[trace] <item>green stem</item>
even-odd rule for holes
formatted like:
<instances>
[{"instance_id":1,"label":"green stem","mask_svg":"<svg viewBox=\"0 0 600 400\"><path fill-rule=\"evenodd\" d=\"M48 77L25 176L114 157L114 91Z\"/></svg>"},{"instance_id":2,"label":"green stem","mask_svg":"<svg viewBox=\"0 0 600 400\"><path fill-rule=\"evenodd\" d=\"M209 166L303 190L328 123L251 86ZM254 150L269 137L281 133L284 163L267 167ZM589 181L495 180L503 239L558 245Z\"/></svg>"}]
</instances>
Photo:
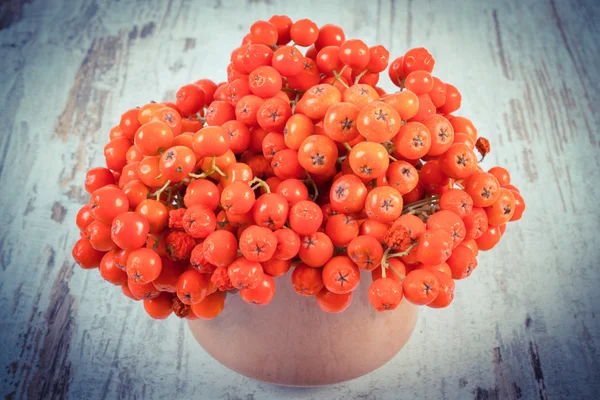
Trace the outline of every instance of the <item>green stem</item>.
<instances>
[{"instance_id":1,"label":"green stem","mask_svg":"<svg viewBox=\"0 0 600 400\"><path fill-rule=\"evenodd\" d=\"M257 177L256 177L253 179L248 183L253 190L254 188L254 190L260 187L262 187L265 189L266 193L271 193L271 190L268 184L263 180ZM256 186L252 186L255 184L256 184Z\"/></svg>"},{"instance_id":2,"label":"green stem","mask_svg":"<svg viewBox=\"0 0 600 400\"><path fill-rule=\"evenodd\" d=\"M360 80L368 71L369 70L365 68L365 69L358 74L355 79L354 84L358 84Z\"/></svg>"},{"instance_id":3,"label":"green stem","mask_svg":"<svg viewBox=\"0 0 600 400\"><path fill-rule=\"evenodd\" d=\"M171 182L169 179L162 187L151 195L152 196L156 196L156 200L160 200L160 197L163 191L165 191L170 184Z\"/></svg>"}]
</instances>

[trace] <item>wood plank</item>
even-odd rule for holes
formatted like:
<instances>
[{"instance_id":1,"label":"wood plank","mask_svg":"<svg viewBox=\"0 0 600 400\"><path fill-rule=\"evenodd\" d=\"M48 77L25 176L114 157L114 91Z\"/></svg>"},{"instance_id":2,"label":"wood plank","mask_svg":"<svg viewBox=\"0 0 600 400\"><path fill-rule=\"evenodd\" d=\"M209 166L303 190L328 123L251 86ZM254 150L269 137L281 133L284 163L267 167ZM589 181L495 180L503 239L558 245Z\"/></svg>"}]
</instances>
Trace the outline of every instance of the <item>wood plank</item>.
<instances>
[{"instance_id":1,"label":"wood plank","mask_svg":"<svg viewBox=\"0 0 600 400\"><path fill-rule=\"evenodd\" d=\"M204 396L214 398L456 398L499 399L592 398L600 389L600 312L598 226L600 118L596 110L599 99L600 52L597 22L600 10L593 0L464 1L451 4L442 0L414 1L307 1L300 4L271 0L191 2L182 0L121 2L108 0L11 1L2 10L0 21L0 70L5 71L0 89L0 106L6 115L0 128L0 186L5 188L0 204L0 329L8 339L0 345L0 363L5 372L0 391L9 398L39 397L50 398L147 398ZM458 284L456 303L445 311L424 310L410 344L384 368L347 384L315 389L279 388L249 380L223 368L202 351L179 321L154 322L147 318L140 304L124 301L119 290L104 283L96 272L82 271L71 262L70 249L78 235L73 223L77 209L88 200L81 188L85 170L103 162L102 146L123 109L171 96L178 86L201 77L223 80L228 57L225 51L235 48L253 20L285 13L295 19L311 17L319 24L335 23L344 27L348 36L388 45L393 55L402 55L409 47L426 46L436 57L435 73L461 89L464 104L459 114L470 117L494 147L484 166L507 164L529 205L523 221L511 227L496 250L481 256L479 269L471 278Z\"/></svg>"}]
</instances>

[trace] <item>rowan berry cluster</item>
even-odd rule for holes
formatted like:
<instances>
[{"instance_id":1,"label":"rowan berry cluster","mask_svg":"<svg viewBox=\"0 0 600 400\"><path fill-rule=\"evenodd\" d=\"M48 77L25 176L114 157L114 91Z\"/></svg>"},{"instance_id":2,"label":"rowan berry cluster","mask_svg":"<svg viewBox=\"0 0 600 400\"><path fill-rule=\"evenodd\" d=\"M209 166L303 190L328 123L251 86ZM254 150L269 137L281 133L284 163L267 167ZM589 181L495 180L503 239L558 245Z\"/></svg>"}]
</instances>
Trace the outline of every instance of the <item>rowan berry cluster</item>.
<instances>
[{"instance_id":1,"label":"rowan berry cluster","mask_svg":"<svg viewBox=\"0 0 600 400\"><path fill-rule=\"evenodd\" d=\"M343 29L330 24L319 27L308 19L292 22L287 16L274 16L268 21L257 21L231 55L226 82L218 84L205 79L180 87L174 102L151 103L125 111L104 149L107 166L87 171L85 186L92 199L76 215L81 237L73 249L73 256L83 269L99 268L102 278L120 287L127 297L142 301L149 315L160 320L174 313L181 318L215 318L224 308L225 293L237 293L247 302L264 306L274 299L276 280L292 269L291 280L297 294L314 297L318 307L327 312L341 312L350 305L363 269L372 273L368 300L377 311L396 309L403 297L415 304L438 308L449 306L454 297L455 281L468 277L477 266L477 251L494 248L505 231L506 223L520 219L526 205L505 168L496 167L484 172L479 163L491 148L468 118L453 115L462 104L459 90L431 75L435 60L425 48L414 48L389 63L389 51L382 45L370 47L359 39L346 39ZM388 94L376 84L385 70L399 91Z\"/></svg>"}]
</instances>

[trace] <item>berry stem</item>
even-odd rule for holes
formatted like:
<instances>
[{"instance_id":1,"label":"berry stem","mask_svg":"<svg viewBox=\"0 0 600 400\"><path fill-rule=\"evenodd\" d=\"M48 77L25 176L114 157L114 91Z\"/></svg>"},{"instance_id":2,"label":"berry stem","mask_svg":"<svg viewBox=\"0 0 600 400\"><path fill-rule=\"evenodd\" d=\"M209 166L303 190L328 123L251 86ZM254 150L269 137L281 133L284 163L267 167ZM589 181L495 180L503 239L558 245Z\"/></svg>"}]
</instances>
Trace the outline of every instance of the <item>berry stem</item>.
<instances>
[{"instance_id":1,"label":"berry stem","mask_svg":"<svg viewBox=\"0 0 600 400\"><path fill-rule=\"evenodd\" d=\"M411 203L407 204L403 209L402 214L408 213L412 211L420 211L429 209L429 206L439 203L440 195L436 195L428 198Z\"/></svg>"},{"instance_id":2,"label":"berry stem","mask_svg":"<svg viewBox=\"0 0 600 400\"><path fill-rule=\"evenodd\" d=\"M210 170L213 172L217 172L220 175L227 178L227 176L216 164L216 156L213 156L211 162L211 166Z\"/></svg>"},{"instance_id":3,"label":"berry stem","mask_svg":"<svg viewBox=\"0 0 600 400\"><path fill-rule=\"evenodd\" d=\"M404 280L404 276L397 271L388 261L390 258L401 257L408 255L413 248L419 243L415 242L408 247L405 251L394 253L390 253L392 250L392 248L387 248L385 251L381 261L382 271L382 277L384 278L386 277L385 272L386 269L389 268L400 277Z\"/></svg>"},{"instance_id":4,"label":"berry stem","mask_svg":"<svg viewBox=\"0 0 600 400\"><path fill-rule=\"evenodd\" d=\"M360 80L368 71L368 69L366 68L358 74L355 79L354 84L358 84Z\"/></svg>"},{"instance_id":5,"label":"berry stem","mask_svg":"<svg viewBox=\"0 0 600 400\"><path fill-rule=\"evenodd\" d=\"M389 159L393 161L399 161L397 159L390 154L389 155Z\"/></svg>"},{"instance_id":6,"label":"berry stem","mask_svg":"<svg viewBox=\"0 0 600 400\"><path fill-rule=\"evenodd\" d=\"M308 179L306 179L302 182L307 183L309 183L312 187L314 192L313 196L315 197L312 197L313 201L316 201L319 195L318 187L317 186L315 182L310 175L310 174L307 173Z\"/></svg>"},{"instance_id":7,"label":"berry stem","mask_svg":"<svg viewBox=\"0 0 600 400\"><path fill-rule=\"evenodd\" d=\"M271 191L269 185L263 180L257 177L254 177L249 183L250 187L254 190L260 187L262 187L265 189L266 193L271 193Z\"/></svg>"},{"instance_id":8,"label":"berry stem","mask_svg":"<svg viewBox=\"0 0 600 400\"><path fill-rule=\"evenodd\" d=\"M394 266L388 263L388 267L402 280L404 280L406 278L405 275L401 274Z\"/></svg>"},{"instance_id":9,"label":"berry stem","mask_svg":"<svg viewBox=\"0 0 600 400\"><path fill-rule=\"evenodd\" d=\"M208 171L204 172L200 174L189 173L188 176L195 179L202 179L216 172L217 173L222 176L227 178L227 176L216 164L216 156L212 156L211 166Z\"/></svg>"},{"instance_id":10,"label":"berry stem","mask_svg":"<svg viewBox=\"0 0 600 400\"><path fill-rule=\"evenodd\" d=\"M300 97L300 93L298 92L297 92L294 100L289 103L291 103L292 115L295 111L295 109Z\"/></svg>"},{"instance_id":11,"label":"berry stem","mask_svg":"<svg viewBox=\"0 0 600 400\"><path fill-rule=\"evenodd\" d=\"M349 87L342 78L341 75L345 70L347 66L345 64L340 71L339 73L334 70L333 71L334 76L335 80L340 82L347 90Z\"/></svg>"},{"instance_id":12,"label":"berry stem","mask_svg":"<svg viewBox=\"0 0 600 400\"><path fill-rule=\"evenodd\" d=\"M169 179L162 187L151 195L152 196L156 196L156 200L160 200L160 197L163 191L165 191L170 184L171 182Z\"/></svg>"},{"instance_id":13,"label":"berry stem","mask_svg":"<svg viewBox=\"0 0 600 400\"><path fill-rule=\"evenodd\" d=\"M345 149L349 152L353 149L352 148L347 142L343 142L343 145Z\"/></svg>"}]
</instances>

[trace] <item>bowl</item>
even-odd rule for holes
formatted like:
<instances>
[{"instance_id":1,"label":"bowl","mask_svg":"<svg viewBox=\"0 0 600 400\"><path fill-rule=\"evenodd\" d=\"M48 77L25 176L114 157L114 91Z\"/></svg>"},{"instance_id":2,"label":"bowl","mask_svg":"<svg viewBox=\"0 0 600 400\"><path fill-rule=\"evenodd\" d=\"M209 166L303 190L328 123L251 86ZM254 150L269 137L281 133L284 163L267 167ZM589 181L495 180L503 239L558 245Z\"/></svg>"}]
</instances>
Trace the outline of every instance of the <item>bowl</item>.
<instances>
[{"instance_id":1,"label":"bowl","mask_svg":"<svg viewBox=\"0 0 600 400\"><path fill-rule=\"evenodd\" d=\"M244 302L239 295L228 295L224 310L215 320L191 320L188 325L195 338L205 351L223 365L238 373L254 379L278 385L293 386L318 386L337 383L356 378L371 372L385 364L399 352L409 339L417 321L417 307L404 299L394 311L378 312L369 304L367 292L371 281L370 273L362 271L360 286L355 290L352 303L348 309L338 314L325 313L318 307L314 298L299 295L293 290L290 273L276 279L277 291L270 305L258 306Z\"/></svg>"}]
</instances>

